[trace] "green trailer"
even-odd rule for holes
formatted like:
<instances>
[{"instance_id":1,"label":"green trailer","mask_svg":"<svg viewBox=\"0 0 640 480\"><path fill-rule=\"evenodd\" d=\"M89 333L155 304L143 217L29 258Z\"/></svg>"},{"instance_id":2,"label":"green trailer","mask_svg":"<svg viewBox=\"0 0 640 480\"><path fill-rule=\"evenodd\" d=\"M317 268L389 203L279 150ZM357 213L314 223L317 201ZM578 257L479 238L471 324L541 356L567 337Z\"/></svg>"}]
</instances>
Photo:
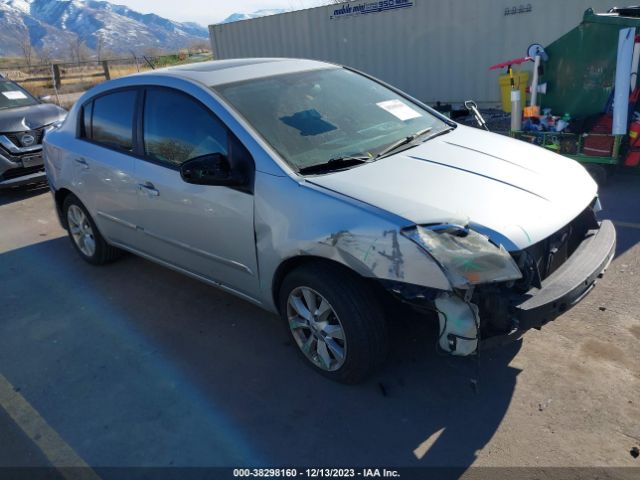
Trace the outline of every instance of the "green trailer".
<instances>
[{"instance_id":1,"label":"green trailer","mask_svg":"<svg viewBox=\"0 0 640 480\"><path fill-rule=\"evenodd\" d=\"M580 24L545 48L548 60L544 62L541 83L546 83L547 93L541 96L541 109L550 108L554 115L570 114L573 119L589 117L603 114L614 90L619 30L623 28L635 27L640 35L640 9L636 8L615 9L607 14L595 14L591 8L587 10ZM604 133L566 133L519 131L510 133L515 138L535 143L586 164L596 178L605 177L613 167L623 164L628 148L628 135L611 135ZM608 137L611 148L599 154L593 151L585 152L585 146L596 137Z\"/></svg>"},{"instance_id":2,"label":"green trailer","mask_svg":"<svg viewBox=\"0 0 640 480\"><path fill-rule=\"evenodd\" d=\"M555 152L583 163L598 183L604 183L614 167L618 166L621 162L620 160L623 156L622 152L626 150L627 136L623 135L593 134L580 134L549 132L527 132L520 131L511 133L512 137L547 148ZM597 156L584 153L585 140L589 137L607 137L612 138L612 149L610 155Z\"/></svg>"}]
</instances>

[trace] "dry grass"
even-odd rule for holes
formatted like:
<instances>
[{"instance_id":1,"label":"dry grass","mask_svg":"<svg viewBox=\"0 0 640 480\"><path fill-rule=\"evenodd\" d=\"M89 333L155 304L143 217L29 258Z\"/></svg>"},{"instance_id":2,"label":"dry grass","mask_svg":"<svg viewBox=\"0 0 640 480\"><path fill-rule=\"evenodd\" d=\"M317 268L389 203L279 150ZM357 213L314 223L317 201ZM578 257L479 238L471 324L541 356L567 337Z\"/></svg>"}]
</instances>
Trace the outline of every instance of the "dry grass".
<instances>
[{"instance_id":1,"label":"dry grass","mask_svg":"<svg viewBox=\"0 0 640 480\"><path fill-rule=\"evenodd\" d=\"M6 77L17 82L34 95L39 97L52 96L56 93L53 86L53 72L51 66L36 66L29 69L25 68L13 68L9 66L10 60L0 58L0 69ZM82 92L96 85L105 81L104 71L101 63L96 62L91 64L77 65L60 65L61 83L57 93L62 95L70 93ZM149 70L152 68L142 60L138 65L130 61L109 61L109 71L111 79L117 78ZM167 55L167 56L152 59L157 67L162 67L179 64L190 63L189 59L181 55Z\"/></svg>"},{"instance_id":2,"label":"dry grass","mask_svg":"<svg viewBox=\"0 0 640 480\"><path fill-rule=\"evenodd\" d=\"M102 67L74 67L61 70L61 85L58 91L59 94L71 93L83 91L105 81L104 72ZM6 77L16 81L34 95L39 97L54 94L52 74L49 72L39 71L30 74L20 70L4 70ZM140 72L150 70L150 67L141 65L139 68L134 65L114 65L109 68L110 76L113 79ZM49 77L45 80L29 81L30 78L43 78ZM67 76L72 76L75 78L64 78Z\"/></svg>"}]
</instances>

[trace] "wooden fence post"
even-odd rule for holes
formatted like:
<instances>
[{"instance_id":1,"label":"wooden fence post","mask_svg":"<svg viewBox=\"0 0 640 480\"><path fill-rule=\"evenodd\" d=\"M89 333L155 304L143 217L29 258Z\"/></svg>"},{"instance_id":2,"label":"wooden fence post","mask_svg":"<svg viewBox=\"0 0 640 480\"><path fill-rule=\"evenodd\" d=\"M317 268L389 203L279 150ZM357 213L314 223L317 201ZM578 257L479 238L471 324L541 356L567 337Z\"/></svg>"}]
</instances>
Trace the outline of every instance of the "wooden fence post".
<instances>
[{"instance_id":1,"label":"wooden fence post","mask_svg":"<svg viewBox=\"0 0 640 480\"><path fill-rule=\"evenodd\" d=\"M110 80L111 79L110 74L108 62L109 61L105 60L103 61L102 62L103 69L104 71L104 75L106 80Z\"/></svg>"},{"instance_id":2,"label":"wooden fence post","mask_svg":"<svg viewBox=\"0 0 640 480\"><path fill-rule=\"evenodd\" d=\"M54 77L54 87L56 90L60 89L61 85L61 77L60 68L59 64L54 64L52 65Z\"/></svg>"},{"instance_id":3,"label":"wooden fence post","mask_svg":"<svg viewBox=\"0 0 640 480\"><path fill-rule=\"evenodd\" d=\"M50 65L51 69L52 81L54 91L56 98L56 102L58 106L60 106L60 102L59 98L58 89L56 85L54 65L52 64Z\"/></svg>"}]
</instances>

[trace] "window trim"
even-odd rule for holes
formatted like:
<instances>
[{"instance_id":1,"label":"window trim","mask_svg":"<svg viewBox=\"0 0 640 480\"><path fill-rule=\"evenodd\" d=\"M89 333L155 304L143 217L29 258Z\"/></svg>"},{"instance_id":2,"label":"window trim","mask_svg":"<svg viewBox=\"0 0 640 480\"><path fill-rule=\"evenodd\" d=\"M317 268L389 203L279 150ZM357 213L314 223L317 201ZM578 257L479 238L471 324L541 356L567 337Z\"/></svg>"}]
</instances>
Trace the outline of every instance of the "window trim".
<instances>
[{"instance_id":1,"label":"window trim","mask_svg":"<svg viewBox=\"0 0 640 480\"><path fill-rule=\"evenodd\" d=\"M189 93L177 88L160 85L150 85L132 85L115 88L95 95L81 105L81 114L77 116L76 127L76 139L109 150L174 171L179 172L180 166L170 164L166 162L160 161L146 155L144 151L144 109L147 90L154 89L167 90L185 96L200 105L213 119L221 124L227 134L227 154L233 159L232 138L240 144L248 155L246 168L250 170L249 181L247 187L225 187L251 194L254 190L256 166L254 157L250 150L244 143L215 112L200 100ZM132 134L133 146L131 152L120 148L109 146L82 135L84 124L84 115L87 108L91 104L92 115L90 123L91 132L93 129L93 102L102 97L123 91L136 91L136 98L133 115Z\"/></svg>"},{"instance_id":2,"label":"window trim","mask_svg":"<svg viewBox=\"0 0 640 480\"><path fill-rule=\"evenodd\" d=\"M122 154L135 157L136 145L135 128L138 111L139 98L141 95L139 86L125 86L99 93L83 103L81 107L81 113L78 117L76 128L76 139ZM90 138L86 137L86 132L83 132L84 128L84 116L89 104L91 109L90 130L93 137L93 122L94 104L95 100L102 98L111 94L119 93L125 91L132 91L136 93L136 98L133 110L132 133L132 147L131 151L118 147L112 145L108 145Z\"/></svg>"}]
</instances>

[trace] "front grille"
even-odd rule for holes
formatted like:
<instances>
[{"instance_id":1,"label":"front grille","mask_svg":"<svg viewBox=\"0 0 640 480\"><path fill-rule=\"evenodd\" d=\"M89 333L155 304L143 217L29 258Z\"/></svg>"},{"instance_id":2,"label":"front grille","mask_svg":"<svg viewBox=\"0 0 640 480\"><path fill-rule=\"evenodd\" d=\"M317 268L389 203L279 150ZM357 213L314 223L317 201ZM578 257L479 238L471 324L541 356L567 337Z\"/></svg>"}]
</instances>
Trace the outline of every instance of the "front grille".
<instances>
[{"instance_id":1,"label":"front grille","mask_svg":"<svg viewBox=\"0 0 640 480\"><path fill-rule=\"evenodd\" d=\"M522 272L524 278L516 283L516 287L522 291L527 291L533 286L540 287L540 282L548 277L564 264L569 257L573 254L590 230L598 228L598 224L593 209L589 206L567 225L547 238L519 252L512 253Z\"/></svg>"},{"instance_id":2,"label":"front grille","mask_svg":"<svg viewBox=\"0 0 640 480\"><path fill-rule=\"evenodd\" d=\"M6 133L4 134L12 143L18 147L32 146L41 144L43 139L45 130L44 128L34 130L14 133ZM22 135L28 134L34 137L34 142L30 145L24 145L21 141Z\"/></svg>"},{"instance_id":3,"label":"front grille","mask_svg":"<svg viewBox=\"0 0 640 480\"><path fill-rule=\"evenodd\" d=\"M30 174L39 172L44 170L44 166L40 165L41 166L27 167L23 167L11 169L6 171L0 176L0 180L4 181L13 179L28 175Z\"/></svg>"}]
</instances>

